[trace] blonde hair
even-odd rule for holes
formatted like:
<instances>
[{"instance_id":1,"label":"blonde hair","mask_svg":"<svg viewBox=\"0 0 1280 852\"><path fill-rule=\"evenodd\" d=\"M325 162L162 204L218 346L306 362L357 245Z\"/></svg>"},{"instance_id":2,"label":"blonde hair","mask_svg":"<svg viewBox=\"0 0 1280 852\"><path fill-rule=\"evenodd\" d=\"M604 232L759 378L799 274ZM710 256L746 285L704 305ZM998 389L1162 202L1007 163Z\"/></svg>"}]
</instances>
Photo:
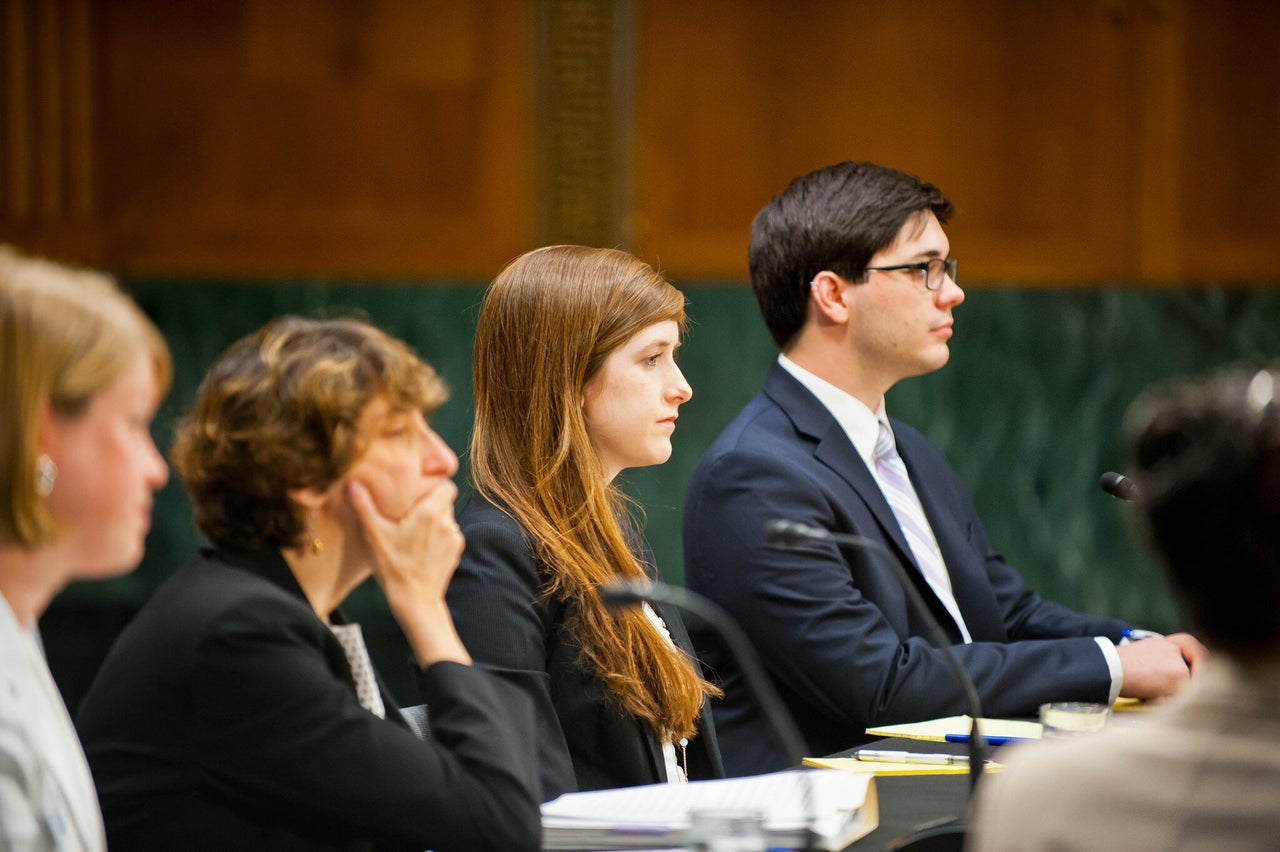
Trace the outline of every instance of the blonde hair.
<instances>
[{"instance_id":1,"label":"blonde hair","mask_svg":"<svg viewBox=\"0 0 1280 852\"><path fill-rule=\"evenodd\" d=\"M704 695L720 693L700 676L693 661L658 633L641 610L609 612L600 600L598 586L615 577L644 577L645 570L631 545L636 535L627 498L609 482L590 440L582 404L583 390L611 352L643 328L668 319L685 328L684 296L649 266L623 251L556 245L529 252L509 264L489 286L480 314L474 344L475 419L469 461L476 490L506 511L526 531L547 571L544 594L576 604L576 621L570 627L581 646L583 659L628 712L649 722L660 736L673 739L694 734Z\"/></svg>"},{"instance_id":2,"label":"blonde hair","mask_svg":"<svg viewBox=\"0 0 1280 852\"><path fill-rule=\"evenodd\" d=\"M131 299L121 292L109 277L93 271L73 269L53 262L24 256L11 247L0 245L0 413L0 541L32 549L50 541L59 531L42 498L36 493L39 422L46 403L57 416L73 418L84 412L93 398L125 373L140 352L149 354L154 364L159 390L166 392L173 374L170 352L160 332Z\"/></svg>"}]
</instances>

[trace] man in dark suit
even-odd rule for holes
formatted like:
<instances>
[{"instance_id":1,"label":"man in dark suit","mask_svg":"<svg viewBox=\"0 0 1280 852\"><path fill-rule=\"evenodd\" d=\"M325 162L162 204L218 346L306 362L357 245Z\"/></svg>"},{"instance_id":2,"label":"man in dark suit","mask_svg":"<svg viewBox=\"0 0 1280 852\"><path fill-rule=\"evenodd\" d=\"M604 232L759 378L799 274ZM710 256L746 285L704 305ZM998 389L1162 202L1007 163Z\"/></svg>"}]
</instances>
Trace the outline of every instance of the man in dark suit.
<instances>
[{"instance_id":1,"label":"man in dark suit","mask_svg":"<svg viewBox=\"0 0 1280 852\"><path fill-rule=\"evenodd\" d=\"M799 177L766 205L753 222L750 250L751 281L766 323L782 353L762 388L705 453L691 481L683 519L687 587L719 602L744 625L815 754L837 752L865 739L865 728L966 712L962 689L925 633L892 572L873 553L849 553L828 542L789 551L764 543L766 523L783 518L881 541L903 561L976 683L988 716L1028 715L1049 700L1112 701L1119 695L1152 698L1178 690L1205 654L1203 646L1187 633L1124 644L1125 622L1082 615L1038 597L991 547L965 488L937 448L915 430L885 414L884 394L898 381L938 369L948 361L953 310L964 298L943 226L954 208L938 188L909 175L869 163L843 163ZM694 629L693 643L727 695L713 706L726 768L731 776L777 769L787 762L733 660L714 636Z\"/></svg>"}]
</instances>

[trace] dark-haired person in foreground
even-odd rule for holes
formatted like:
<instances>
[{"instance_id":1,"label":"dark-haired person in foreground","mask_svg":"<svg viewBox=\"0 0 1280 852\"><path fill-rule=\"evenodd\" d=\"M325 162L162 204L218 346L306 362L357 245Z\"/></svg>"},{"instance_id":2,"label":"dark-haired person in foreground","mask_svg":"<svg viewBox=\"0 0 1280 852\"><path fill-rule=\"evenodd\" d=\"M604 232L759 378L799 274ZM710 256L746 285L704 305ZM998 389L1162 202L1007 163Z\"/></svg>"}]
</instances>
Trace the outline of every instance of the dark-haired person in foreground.
<instances>
[{"instance_id":1,"label":"dark-haired person in foreground","mask_svg":"<svg viewBox=\"0 0 1280 852\"><path fill-rule=\"evenodd\" d=\"M937 447L912 428L887 416L884 394L899 381L939 369L948 361L954 309L964 300L944 226L953 206L938 188L909 175L869 163L846 162L799 177L762 209L753 223L749 255L752 287L780 354L759 393L710 446L693 475L684 510L685 571L688 586L725 606L746 629L815 754L834 753L864 740L866 727L967 713L963 690L908 603L894 573L871 552L849 553L826 541L790 551L765 543L765 528L777 518L880 541L905 562L980 692L987 716L1033 715L1040 703L1053 700L1111 701L1119 695L1147 698L1167 695L1182 686L1204 655L1203 646L1186 633L1119 646L1126 623L1080 614L1038 597L991 546L966 490ZM700 657L727 694L713 706L728 774L747 774L782 768L787 760L734 662L714 635L691 630Z\"/></svg>"},{"instance_id":2,"label":"dark-haired person in foreground","mask_svg":"<svg viewBox=\"0 0 1280 852\"><path fill-rule=\"evenodd\" d=\"M284 318L233 344L206 374L190 414L179 424L171 456L193 502L197 524L213 544L162 585L116 642L79 710L78 723L99 792L111 850L131 850L536 849L541 836L532 708L523 695L473 666L445 606L444 593L464 544L452 512L457 458L424 419L445 399L443 384L406 346L361 321ZM350 592L372 574L415 655L422 695L429 707L430 738L416 737L375 675L358 625L347 623L338 608Z\"/></svg>"},{"instance_id":3,"label":"dark-haired person in foreground","mask_svg":"<svg viewBox=\"0 0 1280 852\"><path fill-rule=\"evenodd\" d=\"M1176 594L1213 653L1202 676L1181 695L1143 716L1139 725L1001 754L1007 770L989 777L980 789L973 840L977 850L1170 850L1259 850L1276 848L1280 828L1280 560L1280 372L1235 371L1166 389L1137 403L1129 415L1139 513Z\"/></svg>"}]
</instances>

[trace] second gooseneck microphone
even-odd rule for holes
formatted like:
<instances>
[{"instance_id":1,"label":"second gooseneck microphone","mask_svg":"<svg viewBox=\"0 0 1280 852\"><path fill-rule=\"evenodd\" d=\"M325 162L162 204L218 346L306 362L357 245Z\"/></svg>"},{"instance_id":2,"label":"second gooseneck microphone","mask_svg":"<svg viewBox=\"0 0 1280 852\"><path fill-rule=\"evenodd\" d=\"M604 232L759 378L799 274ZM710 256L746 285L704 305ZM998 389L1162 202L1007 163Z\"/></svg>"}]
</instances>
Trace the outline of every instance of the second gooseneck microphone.
<instances>
[{"instance_id":1,"label":"second gooseneck microphone","mask_svg":"<svg viewBox=\"0 0 1280 852\"><path fill-rule=\"evenodd\" d=\"M981 702L974 682L956 655L945 635L915 586L900 559L881 542L863 536L840 533L794 521L779 519L765 524L765 542L783 547L794 547L814 542L831 542L840 546L870 551L878 555L889 564L911 605L928 629L931 641L943 655L962 687L973 719L969 744L970 783L974 788L981 778L986 758L986 742L980 731L978 720L982 716Z\"/></svg>"}]
</instances>

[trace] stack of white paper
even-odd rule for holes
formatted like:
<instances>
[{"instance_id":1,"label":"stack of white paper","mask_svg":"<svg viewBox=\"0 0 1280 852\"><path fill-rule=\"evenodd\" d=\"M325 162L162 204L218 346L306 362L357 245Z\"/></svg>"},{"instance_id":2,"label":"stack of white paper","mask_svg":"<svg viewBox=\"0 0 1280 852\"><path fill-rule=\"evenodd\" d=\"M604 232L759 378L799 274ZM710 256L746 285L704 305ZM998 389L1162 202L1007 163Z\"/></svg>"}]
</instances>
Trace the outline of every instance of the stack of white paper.
<instances>
[{"instance_id":1,"label":"stack of white paper","mask_svg":"<svg viewBox=\"0 0 1280 852\"><path fill-rule=\"evenodd\" d=\"M548 850L580 850L635 849L682 845L691 812L706 809L750 810L762 813L771 846L802 848L806 831L814 832L816 849L839 850L873 830L879 822L873 777L831 770L794 770L766 775L674 785L662 784L564 795L542 806L543 844Z\"/></svg>"}]
</instances>

